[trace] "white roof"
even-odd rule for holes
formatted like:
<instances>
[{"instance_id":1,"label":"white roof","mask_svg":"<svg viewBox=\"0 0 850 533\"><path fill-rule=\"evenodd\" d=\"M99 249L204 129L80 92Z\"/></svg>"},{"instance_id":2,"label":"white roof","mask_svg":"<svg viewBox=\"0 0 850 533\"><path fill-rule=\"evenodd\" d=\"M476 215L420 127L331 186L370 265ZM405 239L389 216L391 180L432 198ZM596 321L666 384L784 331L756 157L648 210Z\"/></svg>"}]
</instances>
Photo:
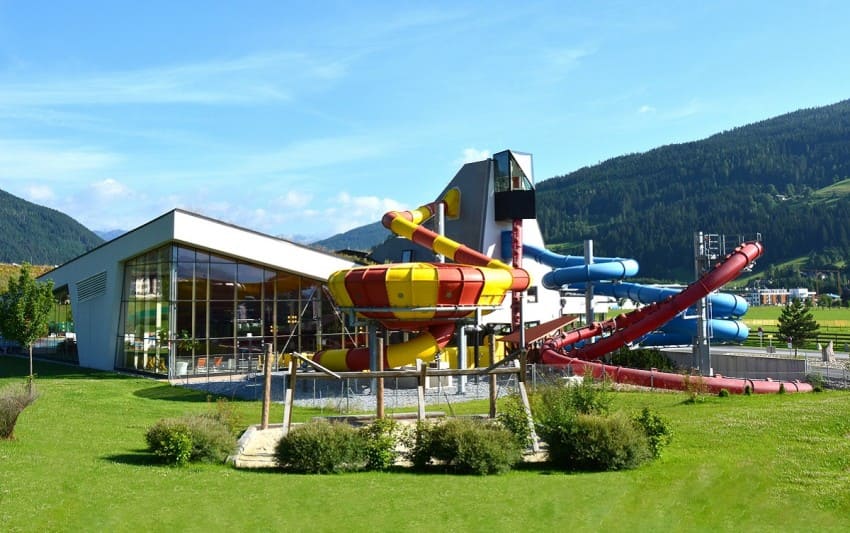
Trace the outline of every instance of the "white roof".
<instances>
[{"instance_id":1,"label":"white roof","mask_svg":"<svg viewBox=\"0 0 850 533\"><path fill-rule=\"evenodd\" d=\"M335 271L356 266L353 262L326 252L179 209L175 209L88 252L58 267L45 275L61 285L66 273L70 275L66 282L75 282L88 271L94 273L150 250L172 242L198 248L318 280L325 280Z\"/></svg>"}]
</instances>

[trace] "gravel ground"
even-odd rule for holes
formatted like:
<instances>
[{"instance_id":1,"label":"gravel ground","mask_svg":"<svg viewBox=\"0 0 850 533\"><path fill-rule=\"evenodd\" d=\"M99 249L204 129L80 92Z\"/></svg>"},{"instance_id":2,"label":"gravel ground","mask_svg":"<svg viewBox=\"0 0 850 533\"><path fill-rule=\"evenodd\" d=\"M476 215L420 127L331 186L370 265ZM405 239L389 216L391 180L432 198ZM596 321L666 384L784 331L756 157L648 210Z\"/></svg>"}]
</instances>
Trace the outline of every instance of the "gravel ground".
<instances>
[{"instance_id":1,"label":"gravel ground","mask_svg":"<svg viewBox=\"0 0 850 533\"><path fill-rule=\"evenodd\" d=\"M338 412L373 411L377 408L376 397L372 390L372 378L363 378L339 380L309 378L310 373L299 373L296 382L295 405L330 410ZM248 400L261 400L263 393L262 376L251 376L241 379L236 376L225 380L208 380L189 382L174 382L180 386L207 391L212 394ZM448 409L455 403L477 399L489 398L489 379L481 376L477 384L472 376L467 380L463 394L459 393L456 380L450 385L442 383L426 389L425 399L428 405L445 405ZM387 409L418 405L418 394L414 383L405 383L400 379L386 378L385 383L384 404ZM272 402L283 403L285 390L284 376L278 372L272 375ZM499 376L497 395L502 397L516 391L516 378L512 376Z\"/></svg>"}]
</instances>

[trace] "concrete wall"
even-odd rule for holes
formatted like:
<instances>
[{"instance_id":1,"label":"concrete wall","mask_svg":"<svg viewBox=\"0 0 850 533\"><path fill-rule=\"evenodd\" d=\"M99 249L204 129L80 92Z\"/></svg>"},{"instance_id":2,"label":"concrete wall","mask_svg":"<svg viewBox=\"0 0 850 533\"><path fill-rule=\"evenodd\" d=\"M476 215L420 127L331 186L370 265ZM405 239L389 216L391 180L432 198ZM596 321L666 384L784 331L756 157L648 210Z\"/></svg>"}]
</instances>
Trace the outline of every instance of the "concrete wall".
<instances>
[{"instance_id":1,"label":"concrete wall","mask_svg":"<svg viewBox=\"0 0 850 533\"><path fill-rule=\"evenodd\" d=\"M807 363L805 359L790 359L744 355L711 353L711 362L714 373L724 376L754 379L762 379L769 378L779 380L805 379L807 372ZM682 368L689 368L693 366L693 354L684 352L665 352L674 362Z\"/></svg>"}]
</instances>

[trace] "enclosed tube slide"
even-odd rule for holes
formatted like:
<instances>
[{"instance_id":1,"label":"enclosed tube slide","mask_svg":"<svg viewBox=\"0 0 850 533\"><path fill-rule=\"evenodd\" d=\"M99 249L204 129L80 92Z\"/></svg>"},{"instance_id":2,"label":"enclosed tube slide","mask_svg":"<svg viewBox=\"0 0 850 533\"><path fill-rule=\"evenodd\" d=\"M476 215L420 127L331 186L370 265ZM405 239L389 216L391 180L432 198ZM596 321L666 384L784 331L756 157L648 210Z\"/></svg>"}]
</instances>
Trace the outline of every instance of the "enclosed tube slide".
<instances>
[{"instance_id":1,"label":"enclosed tube slide","mask_svg":"<svg viewBox=\"0 0 850 533\"><path fill-rule=\"evenodd\" d=\"M385 356L385 367L389 368L412 364L418 359L426 359L451 341L457 319L473 316L478 309L485 314L500 306L508 291L524 291L530 284L529 274L523 269L515 268L427 229L420 224L434 215L440 202L445 205L447 216L455 217L459 215L460 191L451 188L441 200L407 212L391 211L384 215L382 223L391 231L450 259L456 263L406 263L360 267L338 271L329 277L328 288L339 308L354 310L358 316L377 320L389 329L424 332L411 341L388 347ZM369 348L318 351L313 360L332 370L362 371L369 368Z\"/></svg>"},{"instance_id":2,"label":"enclosed tube slide","mask_svg":"<svg viewBox=\"0 0 850 533\"><path fill-rule=\"evenodd\" d=\"M664 300L611 320L593 324L568 332L559 338L548 341L541 347L540 358L543 363L569 366L578 374L590 373L598 379L604 375L616 382L666 389L683 390L692 386L702 387L713 393L725 389L732 393L743 393L748 390L755 393L778 393L783 387L786 392L810 392L812 388L810 384L794 381L786 382L729 378L720 376L708 377L691 377L678 374L626 368L606 365L593 361L655 329L660 325L737 276L741 270L763 253L763 246L757 242L742 244L720 264L679 293L670 295ZM559 353L562 348L604 333L611 333L599 341L571 351L569 356Z\"/></svg>"},{"instance_id":3,"label":"enclosed tube slide","mask_svg":"<svg viewBox=\"0 0 850 533\"><path fill-rule=\"evenodd\" d=\"M763 246L757 242L749 242L738 247L720 264L680 292L625 315L602 322L598 322L570 332L558 339L547 343L540 352L545 362L554 363L566 357L558 353L559 349L605 333L609 335L593 343L571 351L570 356L585 360L595 360L655 330L692 305L697 301L736 277L741 270L763 253Z\"/></svg>"},{"instance_id":4,"label":"enclosed tube slide","mask_svg":"<svg viewBox=\"0 0 850 533\"><path fill-rule=\"evenodd\" d=\"M634 276L638 273L638 263L632 259L595 257L592 264L586 265L582 256L565 256L528 244L523 244L523 255L529 257L540 263L555 269L544 275L541 281L544 287L551 290L557 290L566 284L580 282L607 280L620 280ZM510 250L510 232L502 232L502 251Z\"/></svg>"},{"instance_id":5,"label":"enclosed tube slide","mask_svg":"<svg viewBox=\"0 0 850 533\"><path fill-rule=\"evenodd\" d=\"M573 289L584 291L587 282L593 282L594 294L629 299L642 304L657 302L678 293L677 289L656 287L619 281L638 274L638 263L632 259L595 257L593 263L587 265L583 256L564 256L532 245L524 244L524 254L555 270L543 276L542 282L545 288L557 290L566 285ZM726 341L741 342L748 338L749 330L743 322L724 318L742 316L748 308L746 301L739 297L727 294L711 294L708 298L714 318L709 320L708 327L715 339ZM691 344L696 330L696 320L679 317L661 326L657 332L650 333L638 340L640 344L646 346L666 346ZM506 236L503 232L503 249ZM617 283L605 283L609 281L617 281Z\"/></svg>"},{"instance_id":6,"label":"enclosed tube slide","mask_svg":"<svg viewBox=\"0 0 850 533\"><path fill-rule=\"evenodd\" d=\"M742 342L749 337L749 329L742 321L734 319L747 313L748 305L744 299L735 295L720 293L713 293L707 297L713 318L709 319L708 326L713 338L724 341ZM632 283L595 283L594 294L629 299L642 304L646 304L662 300L678 293L679 289L649 286ZM651 333L640 340L640 344L646 346L659 346L683 344L691 344L696 331L696 318L683 316L675 318L661 327L661 332ZM583 290L583 284L572 284L571 288Z\"/></svg>"}]
</instances>

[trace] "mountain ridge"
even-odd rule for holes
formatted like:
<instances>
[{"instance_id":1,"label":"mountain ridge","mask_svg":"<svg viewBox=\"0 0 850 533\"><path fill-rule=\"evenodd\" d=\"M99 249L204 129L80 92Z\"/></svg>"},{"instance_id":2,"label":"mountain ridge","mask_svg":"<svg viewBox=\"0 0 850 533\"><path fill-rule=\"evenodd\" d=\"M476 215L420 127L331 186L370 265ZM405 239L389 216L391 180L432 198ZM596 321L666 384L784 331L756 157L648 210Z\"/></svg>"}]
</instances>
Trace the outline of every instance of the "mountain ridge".
<instances>
[{"instance_id":1,"label":"mountain ridge","mask_svg":"<svg viewBox=\"0 0 850 533\"><path fill-rule=\"evenodd\" d=\"M103 240L84 226L69 216L57 210L35 204L0 189L0 263L24 263L48 265L61 264L101 244Z\"/></svg>"},{"instance_id":2,"label":"mountain ridge","mask_svg":"<svg viewBox=\"0 0 850 533\"><path fill-rule=\"evenodd\" d=\"M687 280L693 277L693 239L696 231L736 236L761 234L767 250L761 264L779 264L801 256L808 257L810 266L835 264L850 256L850 232L842 223L850 218L850 99L826 106L802 109L717 133L700 140L661 146L644 152L622 155L537 182L537 218L547 246L561 253L582 255L582 241L593 238L596 255L634 257L641 265L641 276L661 280ZM356 239L359 228L346 233L350 242Z\"/></svg>"}]
</instances>

